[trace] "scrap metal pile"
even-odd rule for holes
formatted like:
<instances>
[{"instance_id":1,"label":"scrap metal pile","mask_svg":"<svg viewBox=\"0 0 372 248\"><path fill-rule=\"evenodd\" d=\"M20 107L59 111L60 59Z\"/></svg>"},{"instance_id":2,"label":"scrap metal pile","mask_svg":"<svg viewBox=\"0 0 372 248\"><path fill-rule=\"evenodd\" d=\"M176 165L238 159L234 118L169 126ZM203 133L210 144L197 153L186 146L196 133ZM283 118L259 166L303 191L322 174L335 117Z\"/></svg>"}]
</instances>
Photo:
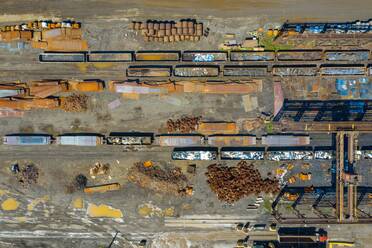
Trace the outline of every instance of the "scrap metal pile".
<instances>
[{"instance_id":1,"label":"scrap metal pile","mask_svg":"<svg viewBox=\"0 0 372 248\"><path fill-rule=\"evenodd\" d=\"M203 23L197 23L196 20L181 20L176 22L174 21L166 21L148 20L145 22L132 22L131 29L140 31L145 41L166 42L192 41L199 41L203 34Z\"/></svg>"},{"instance_id":2,"label":"scrap metal pile","mask_svg":"<svg viewBox=\"0 0 372 248\"><path fill-rule=\"evenodd\" d=\"M191 117L185 116L183 117L175 120L169 119L167 122L167 129L169 133L173 133L177 132L184 133L190 133L196 131L196 130L201 119L201 117Z\"/></svg>"},{"instance_id":3,"label":"scrap metal pile","mask_svg":"<svg viewBox=\"0 0 372 248\"><path fill-rule=\"evenodd\" d=\"M19 170L18 165L16 170L18 181L25 187L30 186L28 185L36 184L38 180L39 176L39 170L35 165L31 164L29 164Z\"/></svg>"},{"instance_id":4,"label":"scrap metal pile","mask_svg":"<svg viewBox=\"0 0 372 248\"><path fill-rule=\"evenodd\" d=\"M65 110L63 111L74 112L83 112L87 110L88 106L88 96L80 94L72 94L72 95L61 99L61 109Z\"/></svg>"},{"instance_id":5,"label":"scrap metal pile","mask_svg":"<svg viewBox=\"0 0 372 248\"><path fill-rule=\"evenodd\" d=\"M268 159L271 160L275 161L292 160L311 160L313 159L313 155L312 151L270 151L272 152L268 152Z\"/></svg>"},{"instance_id":6,"label":"scrap metal pile","mask_svg":"<svg viewBox=\"0 0 372 248\"><path fill-rule=\"evenodd\" d=\"M279 183L277 179L262 178L258 170L254 168L253 164L249 164L245 161L240 161L237 166L231 167L224 166L217 164L213 164L209 166L206 175L209 179L207 181L212 191L216 193L219 200L231 203L235 202L246 196L253 194L257 195L261 193L277 193L279 190Z\"/></svg>"},{"instance_id":7,"label":"scrap metal pile","mask_svg":"<svg viewBox=\"0 0 372 248\"><path fill-rule=\"evenodd\" d=\"M87 110L87 96L74 94L74 92L80 94L80 92L98 92L102 90L104 86L101 81L52 80L43 80L39 81L19 82L4 82L0 83L0 116L22 116L25 111L35 109L62 109L66 111L70 111L79 112ZM71 91L72 94L65 97L60 95L62 93L70 93Z\"/></svg>"},{"instance_id":8,"label":"scrap metal pile","mask_svg":"<svg viewBox=\"0 0 372 248\"><path fill-rule=\"evenodd\" d=\"M29 42L33 48L34 48L52 51L86 51L88 48L88 43L82 37L81 23L70 20L66 20L59 22L55 22L48 20L40 20L32 22L19 24L15 25L9 25L0 27L0 41L5 42L19 41L22 42Z\"/></svg>"},{"instance_id":9,"label":"scrap metal pile","mask_svg":"<svg viewBox=\"0 0 372 248\"><path fill-rule=\"evenodd\" d=\"M188 194L186 189L191 188L187 186L188 180L186 176L182 172L180 168L176 167L161 166L160 164L153 165L155 164L149 160L145 162L141 162L135 163L133 167L129 170L128 175L128 180L144 188L147 188L157 192L173 194L178 196Z\"/></svg>"}]
</instances>

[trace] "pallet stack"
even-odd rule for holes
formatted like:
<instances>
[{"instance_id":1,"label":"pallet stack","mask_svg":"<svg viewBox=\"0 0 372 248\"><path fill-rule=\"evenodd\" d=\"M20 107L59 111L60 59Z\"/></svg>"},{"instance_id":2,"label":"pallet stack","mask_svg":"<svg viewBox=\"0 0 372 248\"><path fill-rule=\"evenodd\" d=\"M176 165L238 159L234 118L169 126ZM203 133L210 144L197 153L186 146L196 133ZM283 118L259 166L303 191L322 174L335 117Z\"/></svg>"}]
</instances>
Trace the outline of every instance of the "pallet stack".
<instances>
[{"instance_id":1,"label":"pallet stack","mask_svg":"<svg viewBox=\"0 0 372 248\"><path fill-rule=\"evenodd\" d=\"M203 34L203 23L197 23L196 20L188 20L172 21L163 21L149 20L145 22L132 22L131 29L138 31L140 31L146 42L162 42L166 43L168 42L191 41L199 41Z\"/></svg>"}]
</instances>

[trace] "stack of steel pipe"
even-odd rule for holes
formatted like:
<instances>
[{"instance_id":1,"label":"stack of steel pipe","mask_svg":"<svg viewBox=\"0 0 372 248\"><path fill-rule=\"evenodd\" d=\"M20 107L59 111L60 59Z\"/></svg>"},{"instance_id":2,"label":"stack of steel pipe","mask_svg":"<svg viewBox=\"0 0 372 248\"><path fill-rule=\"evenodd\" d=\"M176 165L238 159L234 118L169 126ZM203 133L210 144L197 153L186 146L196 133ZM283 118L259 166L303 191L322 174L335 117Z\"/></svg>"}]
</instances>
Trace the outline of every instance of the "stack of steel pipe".
<instances>
[{"instance_id":1,"label":"stack of steel pipe","mask_svg":"<svg viewBox=\"0 0 372 248\"><path fill-rule=\"evenodd\" d=\"M145 22L132 22L131 29L142 32L141 33L147 43L151 41L168 43L168 42L191 41L199 41L203 34L203 23L199 23L194 20L181 20L176 22L174 21L165 21L149 20Z\"/></svg>"}]
</instances>

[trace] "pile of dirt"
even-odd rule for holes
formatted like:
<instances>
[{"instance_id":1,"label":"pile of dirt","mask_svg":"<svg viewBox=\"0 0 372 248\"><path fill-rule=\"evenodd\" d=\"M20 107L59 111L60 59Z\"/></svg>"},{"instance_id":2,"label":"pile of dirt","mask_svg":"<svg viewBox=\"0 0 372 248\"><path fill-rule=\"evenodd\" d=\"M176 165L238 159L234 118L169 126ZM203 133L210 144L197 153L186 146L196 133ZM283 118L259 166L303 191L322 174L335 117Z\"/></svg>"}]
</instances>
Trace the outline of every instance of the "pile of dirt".
<instances>
[{"instance_id":1,"label":"pile of dirt","mask_svg":"<svg viewBox=\"0 0 372 248\"><path fill-rule=\"evenodd\" d=\"M87 185L88 180L86 176L82 174L80 174L75 177L74 186L77 190L83 190Z\"/></svg>"},{"instance_id":2,"label":"pile of dirt","mask_svg":"<svg viewBox=\"0 0 372 248\"><path fill-rule=\"evenodd\" d=\"M22 168L21 168L19 173L17 173L17 177L19 182L24 186L26 187L33 184L36 184L38 180L39 176L39 169L33 164L29 164Z\"/></svg>"},{"instance_id":3,"label":"pile of dirt","mask_svg":"<svg viewBox=\"0 0 372 248\"><path fill-rule=\"evenodd\" d=\"M61 109L62 109L67 112L83 112L87 110L88 108L88 97L87 95L79 94L72 94L71 96L65 97L61 99Z\"/></svg>"},{"instance_id":4,"label":"pile of dirt","mask_svg":"<svg viewBox=\"0 0 372 248\"><path fill-rule=\"evenodd\" d=\"M231 203L235 202L246 196L253 194L267 193L277 193L279 190L279 183L277 179L262 178L258 170L251 164L249 164L245 161L241 161L236 166L232 167L222 166L218 164L213 164L209 166L206 175L209 179L207 181L212 191L216 193L219 200Z\"/></svg>"},{"instance_id":5,"label":"pile of dirt","mask_svg":"<svg viewBox=\"0 0 372 248\"><path fill-rule=\"evenodd\" d=\"M88 178L84 175L82 174L78 174L73 180L71 183L66 185L65 188L65 193L67 194L71 194L77 191L81 191L86 187L88 182Z\"/></svg>"},{"instance_id":6,"label":"pile of dirt","mask_svg":"<svg viewBox=\"0 0 372 248\"><path fill-rule=\"evenodd\" d=\"M201 117L191 117L185 116L175 120L169 119L167 122L167 129L169 133L179 132L182 133L188 133L192 132L196 130L199 123L201 119Z\"/></svg>"},{"instance_id":7,"label":"pile of dirt","mask_svg":"<svg viewBox=\"0 0 372 248\"><path fill-rule=\"evenodd\" d=\"M144 166L142 162L138 162L129 170L128 175L128 180L142 187L147 188L154 191L162 193L167 193L175 195L182 195L186 193L185 190L187 187L188 181L186 176L182 172L180 168L176 167L171 168L167 167L163 167L159 165L154 165L150 167Z\"/></svg>"}]
</instances>

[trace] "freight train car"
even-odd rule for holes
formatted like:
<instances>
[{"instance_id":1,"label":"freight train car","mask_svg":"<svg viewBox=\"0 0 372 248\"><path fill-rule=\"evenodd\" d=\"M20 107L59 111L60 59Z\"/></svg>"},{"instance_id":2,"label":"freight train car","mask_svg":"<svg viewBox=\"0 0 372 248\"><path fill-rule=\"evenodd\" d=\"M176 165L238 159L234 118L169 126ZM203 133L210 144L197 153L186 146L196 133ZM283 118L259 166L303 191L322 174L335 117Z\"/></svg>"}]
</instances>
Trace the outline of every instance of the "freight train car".
<instances>
[{"instance_id":1,"label":"freight train car","mask_svg":"<svg viewBox=\"0 0 372 248\"><path fill-rule=\"evenodd\" d=\"M325 59L328 61L348 61L352 62L357 61L368 61L369 57L369 50L327 50L329 51L325 51Z\"/></svg>"},{"instance_id":2,"label":"freight train car","mask_svg":"<svg viewBox=\"0 0 372 248\"><path fill-rule=\"evenodd\" d=\"M265 148L263 147L222 147L220 151L220 154L221 160L264 160L265 154Z\"/></svg>"},{"instance_id":3,"label":"freight train car","mask_svg":"<svg viewBox=\"0 0 372 248\"><path fill-rule=\"evenodd\" d=\"M275 76L316 76L318 71L318 69L316 65L274 65L272 70L272 74Z\"/></svg>"},{"instance_id":4,"label":"freight train car","mask_svg":"<svg viewBox=\"0 0 372 248\"><path fill-rule=\"evenodd\" d=\"M256 137L251 135L210 135L212 136L208 136L208 145L218 147L231 146L236 147L247 146L256 145Z\"/></svg>"},{"instance_id":5,"label":"freight train car","mask_svg":"<svg viewBox=\"0 0 372 248\"><path fill-rule=\"evenodd\" d=\"M219 134L237 134L238 132L238 127L236 123L234 122L201 122L198 126L197 131L202 134L206 135Z\"/></svg>"},{"instance_id":6,"label":"freight train car","mask_svg":"<svg viewBox=\"0 0 372 248\"><path fill-rule=\"evenodd\" d=\"M223 72L224 76L241 76L258 77L262 77L267 76L267 66L265 65L259 65L257 66L224 66L224 70Z\"/></svg>"},{"instance_id":7,"label":"freight train car","mask_svg":"<svg viewBox=\"0 0 372 248\"><path fill-rule=\"evenodd\" d=\"M95 134L64 134L66 135L61 135L57 137L56 142L58 145L62 145L81 146L97 146L103 144L103 138L101 135Z\"/></svg>"},{"instance_id":8,"label":"freight train car","mask_svg":"<svg viewBox=\"0 0 372 248\"><path fill-rule=\"evenodd\" d=\"M130 132L113 132L107 137L106 138L106 143L109 145L151 145L153 141L154 137L154 134L152 133L131 132Z\"/></svg>"},{"instance_id":9,"label":"freight train car","mask_svg":"<svg viewBox=\"0 0 372 248\"><path fill-rule=\"evenodd\" d=\"M89 62L129 62L133 60L133 52L129 51L91 51L90 53L89 51L87 58Z\"/></svg>"},{"instance_id":10,"label":"freight train car","mask_svg":"<svg viewBox=\"0 0 372 248\"><path fill-rule=\"evenodd\" d=\"M180 59L180 52L178 51L137 51L135 54L135 60L138 61L179 61Z\"/></svg>"},{"instance_id":11,"label":"freight train car","mask_svg":"<svg viewBox=\"0 0 372 248\"><path fill-rule=\"evenodd\" d=\"M267 150L267 160L278 161L301 160L311 160L314 158L313 149L312 147L269 147Z\"/></svg>"},{"instance_id":12,"label":"freight train car","mask_svg":"<svg viewBox=\"0 0 372 248\"><path fill-rule=\"evenodd\" d=\"M130 77L170 77L171 75L171 66L147 66L143 65L141 66L129 66L127 70L127 76Z\"/></svg>"},{"instance_id":13,"label":"freight train car","mask_svg":"<svg viewBox=\"0 0 372 248\"><path fill-rule=\"evenodd\" d=\"M320 74L325 76L329 76L336 75L334 76L343 75L365 75L366 73L366 68L361 64L340 65L330 64L322 64L320 68Z\"/></svg>"},{"instance_id":14,"label":"freight train car","mask_svg":"<svg viewBox=\"0 0 372 248\"><path fill-rule=\"evenodd\" d=\"M206 62L223 61L227 61L228 57L227 54L228 56L227 52L219 51L184 51L182 56L182 60L185 61L190 62L188 61L197 62Z\"/></svg>"},{"instance_id":15,"label":"freight train car","mask_svg":"<svg viewBox=\"0 0 372 248\"><path fill-rule=\"evenodd\" d=\"M175 160L217 160L218 156L218 148L212 147L185 147L183 148L174 148L172 154L172 159Z\"/></svg>"},{"instance_id":16,"label":"freight train car","mask_svg":"<svg viewBox=\"0 0 372 248\"><path fill-rule=\"evenodd\" d=\"M317 160L331 160L333 159L333 155L334 149L330 146L317 146L315 147L314 148L314 159Z\"/></svg>"},{"instance_id":17,"label":"freight train car","mask_svg":"<svg viewBox=\"0 0 372 248\"><path fill-rule=\"evenodd\" d=\"M322 50L281 50L276 52L276 59L279 61L317 61L322 60Z\"/></svg>"},{"instance_id":18,"label":"freight train car","mask_svg":"<svg viewBox=\"0 0 372 248\"><path fill-rule=\"evenodd\" d=\"M8 145L47 145L51 144L51 135L45 134L10 134L3 137L3 144Z\"/></svg>"},{"instance_id":19,"label":"freight train car","mask_svg":"<svg viewBox=\"0 0 372 248\"><path fill-rule=\"evenodd\" d=\"M204 137L203 135L193 134L168 134L164 135L158 135L156 138L156 143L160 145L161 146L184 147L193 146L199 146L203 145L204 141Z\"/></svg>"},{"instance_id":20,"label":"freight train car","mask_svg":"<svg viewBox=\"0 0 372 248\"><path fill-rule=\"evenodd\" d=\"M179 65L181 66L176 66L174 72L174 76L181 77L215 77L219 75L219 66L206 66L198 65L200 66L188 65Z\"/></svg>"},{"instance_id":21,"label":"freight train car","mask_svg":"<svg viewBox=\"0 0 372 248\"><path fill-rule=\"evenodd\" d=\"M306 135L265 135L267 136L262 136L262 145L273 146L300 146L309 145L310 143L310 136Z\"/></svg>"},{"instance_id":22,"label":"freight train car","mask_svg":"<svg viewBox=\"0 0 372 248\"><path fill-rule=\"evenodd\" d=\"M231 51L230 54L230 60L233 61L274 61L275 57L275 52L273 51Z\"/></svg>"},{"instance_id":23,"label":"freight train car","mask_svg":"<svg viewBox=\"0 0 372 248\"><path fill-rule=\"evenodd\" d=\"M44 52L39 55L39 61L42 62L52 62L56 63L69 62L86 62L86 53L82 52Z\"/></svg>"}]
</instances>

